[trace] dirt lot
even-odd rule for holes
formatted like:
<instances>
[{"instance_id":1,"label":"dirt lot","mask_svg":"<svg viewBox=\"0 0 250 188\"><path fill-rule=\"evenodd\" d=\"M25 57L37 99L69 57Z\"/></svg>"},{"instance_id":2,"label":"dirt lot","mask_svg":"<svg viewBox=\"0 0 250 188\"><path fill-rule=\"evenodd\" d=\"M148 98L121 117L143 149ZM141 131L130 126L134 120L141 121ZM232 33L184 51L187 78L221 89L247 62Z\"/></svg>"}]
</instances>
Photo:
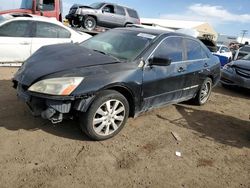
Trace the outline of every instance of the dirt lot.
<instances>
[{"instance_id":1,"label":"dirt lot","mask_svg":"<svg viewBox=\"0 0 250 188\"><path fill-rule=\"evenodd\" d=\"M121 133L111 140L100 142L89 141L81 132L76 121L68 121L55 126L44 120L32 117L26 105L17 100L15 90L11 88L11 82L2 79L9 78L9 73L4 75L5 70L0 71L0 177L0 187L103 187L210 187L250 187L250 123L249 119L250 111L250 92L245 90L230 90L219 87L215 88L211 98L207 105L200 107L183 104L170 106L154 110L134 119L130 119ZM182 139L179 143L171 136L171 131L178 133ZM181 151L182 157L176 157L175 151Z\"/></svg>"}]
</instances>

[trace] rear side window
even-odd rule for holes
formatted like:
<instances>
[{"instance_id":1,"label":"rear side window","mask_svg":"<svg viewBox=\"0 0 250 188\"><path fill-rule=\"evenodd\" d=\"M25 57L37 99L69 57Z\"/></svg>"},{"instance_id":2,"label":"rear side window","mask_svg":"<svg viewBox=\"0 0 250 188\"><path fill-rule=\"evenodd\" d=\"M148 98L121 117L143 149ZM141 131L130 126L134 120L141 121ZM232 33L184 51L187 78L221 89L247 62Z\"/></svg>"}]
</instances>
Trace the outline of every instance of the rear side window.
<instances>
[{"instance_id":1,"label":"rear side window","mask_svg":"<svg viewBox=\"0 0 250 188\"><path fill-rule=\"evenodd\" d=\"M207 57L206 53L202 47L197 41L190 39L185 39L184 38L186 47L187 55L187 60L194 60L203 59L207 58Z\"/></svg>"},{"instance_id":2,"label":"rear side window","mask_svg":"<svg viewBox=\"0 0 250 188\"><path fill-rule=\"evenodd\" d=\"M3 37L28 37L30 36L29 29L30 22L28 21L15 21L8 23L0 27L0 36Z\"/></svg>"},{"instance_id":3,"label":"rear side window","mask_svg":"<svg viewBox=\"0 0 250 188\"><path fill-rule=\"evenodd\" d=\"M125 12L124 8L120 6L116 6L116 11L115 12L116 14L125 16Z\"/></svg>"},{"instance_id":4,"label":"rear side window","mask_svg":"<svg viewBox=\"0 0 250 188\"><path fill-rule=\"evenodd\" d=\"M136 11L132 9L127 8L127 11L130 17L139 19L139 17Z\"/></svg>"},{"instance_id":5,"label":"rear side window","mask_svg":"<svg viewBox=\"0 0 250 188\"><path fill-rule=\"evenodd\" d=\"M176 37L171 37L166 39L159 45L159 46L156 50L154 54L155 57L160 57L169 59L173 62L183 61L183 57L184 51L183 42L182 38Z\"/></svg>"},{"instance_id":6,"label":"rear side window","mask_svg":"<svg viewBox=\"0 0 250 188\"><path fill-rule=\"evenodd\" d=\"M43 22L37 22L36 26L36 30L35 37L38 38L69 38L71 37L71 33L69 31L62 27L58 26L54 24Z\"/></svg>"}]
</instances>

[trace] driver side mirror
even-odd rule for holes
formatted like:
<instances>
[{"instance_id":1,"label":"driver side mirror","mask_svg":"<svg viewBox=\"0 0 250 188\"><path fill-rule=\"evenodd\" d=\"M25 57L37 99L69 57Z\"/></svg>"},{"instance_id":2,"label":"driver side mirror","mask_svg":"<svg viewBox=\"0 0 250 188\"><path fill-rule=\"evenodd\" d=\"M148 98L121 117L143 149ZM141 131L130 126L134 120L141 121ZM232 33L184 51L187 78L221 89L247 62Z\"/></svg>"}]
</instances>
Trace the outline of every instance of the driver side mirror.
<instances>
[{"instance_id":1,"label":"driver side mirror","mask_svg":"<svg viewBox=\"0 0 250 188\"><path fill-rule=\"evenodd\" d=\"M162 57L151 57L149 60L149 65L152 66L150 65L161 66L169 66L171 63L171 59Z\"/></svg>"}]
</instances>

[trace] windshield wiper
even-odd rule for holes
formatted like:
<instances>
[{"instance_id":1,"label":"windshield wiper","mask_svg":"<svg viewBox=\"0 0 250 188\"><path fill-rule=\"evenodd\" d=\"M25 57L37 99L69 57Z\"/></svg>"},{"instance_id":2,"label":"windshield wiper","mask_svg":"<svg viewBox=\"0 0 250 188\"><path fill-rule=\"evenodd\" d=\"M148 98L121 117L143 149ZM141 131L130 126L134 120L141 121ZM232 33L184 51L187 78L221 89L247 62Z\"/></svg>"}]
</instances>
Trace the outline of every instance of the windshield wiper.
<instances>
[{"instance_id":1,"label":"windshield wiper","mask_svg":"<svg viewBox=\"0 0 250 188\"><path fill-rule=\"evenodd\" d=\"M93 49L93 51L98 52L102 54L107 55L115 59L119 62L122 61L120 59L116 57L109 53L104 52L99 50Z\"/></svg>"}]
</instances>

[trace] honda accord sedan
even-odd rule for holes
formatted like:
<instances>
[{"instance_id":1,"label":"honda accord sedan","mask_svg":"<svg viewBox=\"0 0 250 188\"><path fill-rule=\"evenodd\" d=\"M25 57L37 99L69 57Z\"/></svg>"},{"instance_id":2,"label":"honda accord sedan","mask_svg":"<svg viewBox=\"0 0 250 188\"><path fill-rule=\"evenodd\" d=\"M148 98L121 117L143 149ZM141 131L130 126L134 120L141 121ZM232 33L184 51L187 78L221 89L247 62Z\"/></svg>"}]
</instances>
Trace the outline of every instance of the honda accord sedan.
<instances>
[{"instance_id":1,"label":"honda accord sedan","mask_svg":"<svg viewBox=\"0 0 250 188\"><path fill-rule=\"evenodd\" d=\"M220 79L220 63L218 58L212 55L208 49L198 40L192 37L181 34L148 29L134 28L118 28L98 35L80 44L62 44L43 47L27 60L16 74L13 80L19 98L26 102L35 116L40 116L56 124L67 118L77 117L84 133L94 140L104 140L113 137L124 127L128 117L135 117L144 112L157 107L189 100L199 105L205 104L208 100L213 86L217 84Z\"/></svg>"},{"instance_id":2,"label":"honda accord sedan","mask_svg":"<svg viewBox=\"0 0 250 188\"><path fill-rule=\"evenodd\" d=\"M241 59L236 61L234 61L225 65L222 70L221 82L223 86L237 86L245 88L250 89L250 54L248 55L247 55Z\"/></svg>"}]
</instances>

